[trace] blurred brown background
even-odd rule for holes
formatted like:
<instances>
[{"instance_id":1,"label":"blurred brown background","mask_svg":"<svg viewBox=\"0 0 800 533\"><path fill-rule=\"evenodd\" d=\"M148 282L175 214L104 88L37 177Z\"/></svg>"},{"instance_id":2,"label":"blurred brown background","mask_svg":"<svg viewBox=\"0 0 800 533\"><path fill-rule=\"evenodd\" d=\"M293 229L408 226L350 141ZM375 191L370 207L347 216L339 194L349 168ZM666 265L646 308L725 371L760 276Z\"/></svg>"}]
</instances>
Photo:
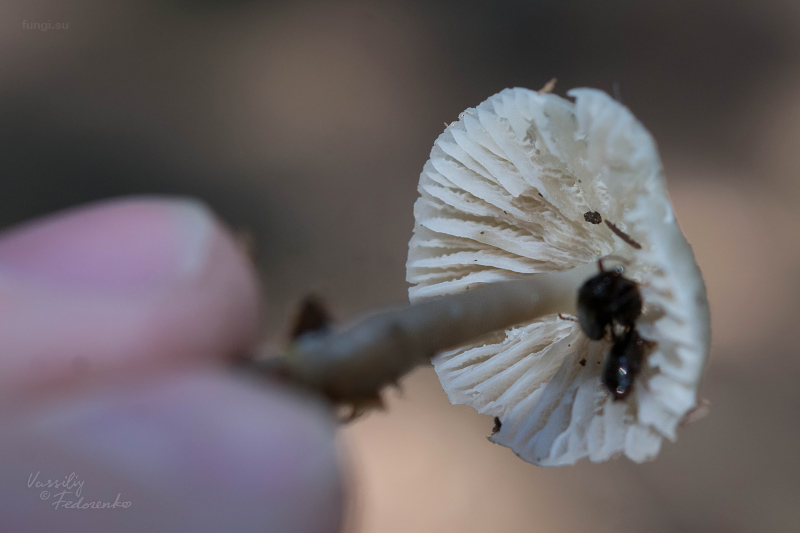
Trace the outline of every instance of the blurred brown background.
<instances>
[{"instance_id":1,"label":"blurred brown background","mask_svg":"<svg viewBox=\"0 0 800 533\"><path fill-rule=\"evenodd\" d=\"M366 533L478 531L529 532L786 532L800 528L800 361L796 345L800 255L798 243L800 186L800 3L791 0L635 1L355 1L325 2L49 0L36 2L14 0L0 4L0 218L2 226L77 203L126 194L161 193L194 195L204 199L233 226L254 234L270 306L267 335L279 339L295 302L311 290L323 296L343 321L375 306L406 302L404 266L419 173L436 136L459 112L507 86L538 88L555 76L559 95L576 85L615 91L659 140L676 211L707 278L714 328L712 361L701 393L711 401L711 416L687 429L654 462L639 466L626 461L552 469L532 467L486 440L493 422L464 407L450 407L430 368L418 371L404 383L404 394L390 393L390 412L372 415L341 432L353 485L349 531ZM32 23L68 23L68 29L37 30Z\"/></svg>"}]
</instances>

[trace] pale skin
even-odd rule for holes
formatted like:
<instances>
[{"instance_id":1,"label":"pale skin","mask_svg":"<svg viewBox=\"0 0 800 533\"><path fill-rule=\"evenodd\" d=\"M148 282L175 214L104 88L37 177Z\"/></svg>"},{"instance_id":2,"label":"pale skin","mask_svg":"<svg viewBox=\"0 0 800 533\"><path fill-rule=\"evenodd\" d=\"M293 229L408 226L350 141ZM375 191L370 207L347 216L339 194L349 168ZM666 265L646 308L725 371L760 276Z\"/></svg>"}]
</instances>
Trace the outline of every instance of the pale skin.
<instances>
[{"instance_id":1,"label":"pale skin","mask_svg":"<svg viewBox=\"0 0 800 533\"><path fill-rule=\"evenodd\" d=\"M3 458L1 511L4 531L216 531L339 531L343 510L343 490L334 438L335 422L324 404L273 383L259 383L230 371L229 360L256 344L260 328L257 278L231 235L199 204L171 199L132 199L93 205L5 231L0 237L0 417L0 452ZM131 502L129 507L100 510L67 508L78 495L57 493L76 490L75 477L67 489L37 485L66 479L72 473L83 483L83 502Z\"/></svg>"}]
</instances>

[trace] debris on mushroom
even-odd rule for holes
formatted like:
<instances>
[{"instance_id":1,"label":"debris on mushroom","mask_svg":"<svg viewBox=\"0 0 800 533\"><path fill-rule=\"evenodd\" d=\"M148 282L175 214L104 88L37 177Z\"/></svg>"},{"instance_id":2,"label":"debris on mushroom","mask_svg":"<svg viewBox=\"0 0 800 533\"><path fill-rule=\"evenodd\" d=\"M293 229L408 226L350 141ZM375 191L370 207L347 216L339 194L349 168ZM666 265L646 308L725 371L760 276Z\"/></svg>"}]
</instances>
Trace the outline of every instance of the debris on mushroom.
<instances>
[{"instance_id":1,"label":"debris on mushroom","mask_svg":"<svg viewBox=\"0 0 800 533\"><path fill-rule=\"evenodd\" d=\"M452 403L468 405L503 422L490 440L509 447L524 460L547 466L571 464L583 458L601 462L621 453L638 463L656 456L663 438L674 440L681 420L698 405L697 389L709 351L710 321L704 284L690 247L676 223L665 187L662 167L653 138L627 109L600 90L584 89L568 91L574 102L555 95L517 88L504 90L465 112L440 135L421 174L407 268L411 302L462 291L495 281L544 278L550 273L585 268L601 259L634 284L641 299L641 313L628 323L612 323L599 340L591 340L577 322L551 314L483 337L478 341L436 356L434 367ZM629 391L613 395L603 374L612 350L622 366L627 358L641 359ZM561 313L575 313L575 302Z\"/></svg>"}]
</instances>

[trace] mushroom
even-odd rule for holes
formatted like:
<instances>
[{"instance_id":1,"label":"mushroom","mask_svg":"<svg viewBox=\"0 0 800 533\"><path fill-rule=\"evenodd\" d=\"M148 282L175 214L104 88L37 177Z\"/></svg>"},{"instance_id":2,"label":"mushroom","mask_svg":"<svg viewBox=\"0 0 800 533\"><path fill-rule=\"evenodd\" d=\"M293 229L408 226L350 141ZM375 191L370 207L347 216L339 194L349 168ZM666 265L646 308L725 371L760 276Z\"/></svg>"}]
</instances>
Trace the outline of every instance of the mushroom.
<instances>
[{"instance_id":1,"label":"mushroom","mask_svg":"<svg viewBox=\"0 0 800 533\"><path fill-rule=\"evenodd\" d=\"M599 90L575 88L567 93L576 101L516 87L505 90L467 110L438 137L421 174L407 268L411 302L467 291L492 282L524 279L544 292L558 272L576 272L576 283L560 296L560 315L543 306L533 319L435 356L433 365L452 404L465 404L502 422L490 440L508 447L526 461L545 466L572 464L585 457L597 463L622 453L637 463L654 458L664 437L674 441L679 424L698 405L697 390L709 351L710 321L704 283L690 247L677 224L665 188L662 167L653 138L626 108ZM613 329L602 340L590 340L574 317L579 286L598 272L597 261L606 258L602 265L637 283L643 308L635 323L636 332L645 342L642 367L629 394L620 401L602 382L603 367L619 331Z\"/></svg>"}]
</instances>

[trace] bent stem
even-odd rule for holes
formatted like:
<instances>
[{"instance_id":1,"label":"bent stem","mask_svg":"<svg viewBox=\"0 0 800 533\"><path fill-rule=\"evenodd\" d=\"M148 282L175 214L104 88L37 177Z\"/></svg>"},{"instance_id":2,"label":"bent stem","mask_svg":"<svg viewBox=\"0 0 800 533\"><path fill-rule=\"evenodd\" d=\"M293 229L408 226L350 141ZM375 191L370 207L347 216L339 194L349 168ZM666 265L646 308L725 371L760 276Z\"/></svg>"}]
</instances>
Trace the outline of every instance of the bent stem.
<instances>
[{"instance_id":1,"label":"bent stem","mask_svg":"<svg viewBox=\"0 0 800 533\"><path fill-rule=\"evenodd\" d=\"M536 274L524 280L490 283L459 294L439 297L402 308L384 311L362 320L340 332L312 332L299 337L281 357L259 361L251 360L247 365L262 373L280 375L297 385L319 392L337 403L356 403L375 398L383 386L397 383L399 379L418 365L427 362L438 352L464 344L488 333L548 315L560 313L575 314L578 288L596 272L596 265L588 264L568 271Z\"/></svg>"}]
</instances>

